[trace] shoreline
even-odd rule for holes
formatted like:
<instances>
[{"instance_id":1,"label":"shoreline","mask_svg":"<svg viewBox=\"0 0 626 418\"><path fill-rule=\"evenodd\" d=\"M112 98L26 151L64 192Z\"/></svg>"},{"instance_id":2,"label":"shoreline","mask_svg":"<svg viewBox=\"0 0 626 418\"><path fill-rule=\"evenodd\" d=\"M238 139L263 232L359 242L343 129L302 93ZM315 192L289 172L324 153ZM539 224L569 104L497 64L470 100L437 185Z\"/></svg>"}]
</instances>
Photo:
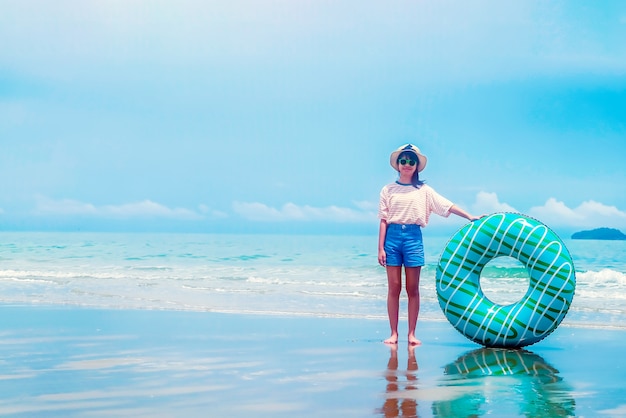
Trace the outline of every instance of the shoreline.
<instances>
[{"instance_id":1,"label":"shoreline","mask_svg":"<svg viewBox=\"0 0 626 418\"><path fill-rule=\"evenodd\" d=\"M26 303L0 302L0 309L5 308L62 309L77 309L123 311L145 311L181 313L196 313L253 316L263 316L281 318L307 318L379 321L387 322L387 315L382 313L378 315L344 314L336 313L324 314L316 312L273 311L261 310L207 309L203 310L195 308L183 309L185 308L125 307L90 305L79 305L71 303L64 304L48 303ZM575 313L569 312L557 328L574 328L603 330L626 331L626 323L603 323L588 321L572 320L570 316L575 316ZM418 322L429 322L444 323L451 326L442 313L440 317L434 318L430 316L419 317ZM401 323L407 321L406 312L400 312L399 319Z\"/></svg>"},{"instance_id":2,"label":"shoreline","mask_svg":"<svg viewBox=\"0 0 626 418\"><path fill-rule=\"evenodd\" d=\"M620 355L626 347L626 333L622 330L592 329L560 326L544 340L520 350L486 349L469 341L445 321L419 321L417 331L423 345L409 348L402 322L397 349L381 343L388 335L387 320L252 315L189 311L108 309L70 306L0 306L4 371L0 376L0 388L4 394L0 414L104 415L165 416L254 416L394 416L392 411L416 411L419 416L461 416L498 411L499 416L547 415L559 411L584 416L626 413L625 362ZM533 405L541 405L545 412L535 411Z\"/></svg>"}]
</instances>

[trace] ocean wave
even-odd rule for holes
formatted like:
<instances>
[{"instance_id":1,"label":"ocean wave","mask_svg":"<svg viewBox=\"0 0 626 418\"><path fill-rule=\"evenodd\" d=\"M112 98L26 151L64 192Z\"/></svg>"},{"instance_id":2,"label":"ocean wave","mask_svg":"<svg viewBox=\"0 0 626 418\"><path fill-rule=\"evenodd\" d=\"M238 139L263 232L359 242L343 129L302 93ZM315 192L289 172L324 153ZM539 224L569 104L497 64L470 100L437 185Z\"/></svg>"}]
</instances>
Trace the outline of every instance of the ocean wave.
<instances>
[{"instance_id":1,"label":"ocean wave","mask_svg":"<svg viewBox=\"0 0 626 418\"><path fill-rule=\"evenodd\" d=\"M315 296L321 296L344 297L354 298L373 299L381 299L381 296L379 295L369 293L357 292L332 292L328 291L324 292L309 291L305 290L300 290L298 293Z\"/></svg>"},{"instance_id":2,"label":"ocean wave","mask_svg":"<svg viewBox=\"0 0 626 418\"><path fill-rule=\"evenodd\" d=\"M133 266L128 268L131 270L144 271L150 272L151 271L156 271L160 272L165 271L170 271L174 270L172 267L168 266Z\"/></svg>"},{"instance_id":3,"label":"ocean wave","mask_svg":"<svg viewBox=\"0 0 626 418\"><path fill-rule=\"evenodd\" d=\"M219 260L222 261L255 261L255 260L271 258L271 256L270 255L260 254L254 254L250 255L242 254L244 255L240 255L229 257L220 257Z\"/></svg>"},{"instance_id":4,"label":"ocean wave","mask_svg":"<svg viewBox=\"0 0 626 418\"><path fill-rule=\"evenodd\" d=\"M342 278L332 281L305 279L304 280L291 278L267 278L254 276L250 276L245 280L249 283L264 285L306 286L323 287L381 287L386 286L386 283L376 280L368 280L362 277L354 278Z\"/></svg>"},{"instance_id":5,"label":"ocean wave","mask_svg":"<svg viewBox=\"0 0 626 418\"><path fill-rule=\"evenodd\" d=\"M605 290L590 288L585 288L581 286L577 286L575 293L575 297L578 298L592 299L604 301L608 303L613 300L626 301L626 293L620 292L612 292L611 296L607 295L607 291Z\"/></svg>"},{"instance_id":6,"label":"ocean wave","mask_svg":"<svg viewBox=\"0 0 626 418\"><path fill-rule=\"evenodd\" d=\"M16 277L8 276L6 277L0 277L0 282L6 282L29 283L40 284L51 285L55 285L64 284L67 282L61 282L52 280L40 279L24 277Z\"/></svg>"},{"instance_id":7,"label":"ocean wave","mask_svg":"<svg viewBox=\"0 0 626 418\"><path fill-rule=\"evenodd\" d=\"M115 273L111 271L102 272L73 271L59 271L49 270L45 271L41 270L0 270L0 281L9 279L18 280L33 280L56 279L60 279L63 281L74 279L84 279L88 278L101 279L122 279L127 277L127 275L120 273Z\"/></svg>"},{"instance_id":8,"label":"ocean wave","mask_svg":"<svg viewBox=\"0 0 626 418\"><path fill-rule=\"evenodd\" d=\"M1 246L0 303L45 303L139 309L182 309L186 310L341 317L373 317L386 320L387 279L385 269L376 264L375 238L356 241L352 238L333 239L329 250L329 239L307 237L287 243L280 237L208 236L157 235L108 235L90 236L66 234L32 235L15 234L17 244ZM565 322L620 326L626 322L626 268L622 248L602 247L584 249L584 259L575 259L577 282L575 299ZM489 263L482 272L484 290L494 292L494 298L505 297L513 299L521 286L523 293L527 288L528 271L515 260L503 259L500 264ZM435 241L430 239L426 255L427 265L422 268L420 283L421 301L420 318L445 319L438 305L435 276L440 252ZM403 290L401 316L406 314L406 294Z\"/></svg>"},{"instance_id":9,"label":"ocean wave","mask_svg":"<svg viewBox=\"0 0 626 418\"><path fill-rule=\"evenodd\" d=\"M576 274L577 284L580 284L592 286L597 286L603 288L609 288L626 289L626 273L610 269L603 269L598 271L591 271L577 272Z\"/></svg>"},{"instance_id":10,"label":"ocean wave","mask_svg":"<svg viewBox=\"0 0 626 418\"><path fill-rule=\"evenodd\" d=\"M254 294L264 294L269 292L266 290L260 290L258 289L254 290L246 288L241 289L233 288L216 287L183 285L180 288L184 289L196 291L222 293L231 293Z\"/></svg>"}]
</instances>

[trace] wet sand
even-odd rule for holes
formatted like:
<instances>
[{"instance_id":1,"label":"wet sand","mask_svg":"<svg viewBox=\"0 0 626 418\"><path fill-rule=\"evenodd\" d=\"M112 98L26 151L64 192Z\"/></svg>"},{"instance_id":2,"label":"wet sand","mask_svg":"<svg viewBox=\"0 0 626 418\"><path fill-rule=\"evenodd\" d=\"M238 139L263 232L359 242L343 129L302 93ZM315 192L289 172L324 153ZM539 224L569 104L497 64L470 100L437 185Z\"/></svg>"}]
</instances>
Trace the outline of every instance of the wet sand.
<instances>
[{"instance_id":1,"label":"wet sand","mask_svg":"<svg viewBox=\"0 0 626 418\"><path fill-rule=\"evenodd\" d=\"M388 335L387 321L359 319L264 316L173 311L111 310L70 307L2 306L0 318L0 414L19 416L106 416L317 417L418 416L422 417L507 416L626 416L626 330L578 328L563 324L548 338L523 350L484 349L463 337L446 322L418 322L418 336L424 344L411 350L404 335L395 349L381 343Z\"/></svg>"}]
</instances>

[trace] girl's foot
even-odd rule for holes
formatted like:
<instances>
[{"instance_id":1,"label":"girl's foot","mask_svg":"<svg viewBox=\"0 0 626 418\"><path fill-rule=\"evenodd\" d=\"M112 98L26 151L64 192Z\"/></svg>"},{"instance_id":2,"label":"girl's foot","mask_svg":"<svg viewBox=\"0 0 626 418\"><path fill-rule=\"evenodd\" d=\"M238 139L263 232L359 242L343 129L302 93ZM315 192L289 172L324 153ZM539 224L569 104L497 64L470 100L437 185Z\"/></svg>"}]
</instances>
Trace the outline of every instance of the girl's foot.
<instances>
[{"instance_id":1,"label":"girl's foot","mask_svg":"<svg viewBox=\"0 0 626 418\"><path fill-rule=\"evenodd\" d=\"M421 345L421 341L418 339L413 335L409 335L408 340L409 345L412 346L416 346Z\"/></svg>"},{"instance_id":2,"label":"girl's foot","mask_svg":"<svg viewBox=\"0 0 626 418\"><path fill-rule=\"evenodd\" d=\"M384 340L384 343L390 345L394 345L398 343L398 335L395 333L393 333L388 339Z\"/></svg>"}]
</instances>

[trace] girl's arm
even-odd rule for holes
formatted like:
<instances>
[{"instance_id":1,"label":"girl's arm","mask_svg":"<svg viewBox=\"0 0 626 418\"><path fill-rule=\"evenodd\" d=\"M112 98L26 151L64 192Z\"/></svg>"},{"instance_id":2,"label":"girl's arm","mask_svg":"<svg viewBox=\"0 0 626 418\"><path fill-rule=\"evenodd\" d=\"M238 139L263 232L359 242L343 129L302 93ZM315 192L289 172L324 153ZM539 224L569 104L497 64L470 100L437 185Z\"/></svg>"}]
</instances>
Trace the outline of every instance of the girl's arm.
<instances>
[{"instance_id":1,"label":"girl's arm","mask_svg":"<svg viewBox=\"0 0 626 418\"><path fill-rule=\"evenodd\" d=\"M378 254L378 261L381 266L386 266L386 253L384 249L384 245L386 236L387 224L386 220L381 219L379 227L379 231Z\"/></svg>"},{"instance_id":2,"label":"girl's arm","mask_svg":"<svg viewBox=\"0 0 626 418\"><path fill-rule=\"evenodd\" d=\"M475 216L470 214L461 208L456 205L454 205L450 208L450 212L456 215L464 218L470 221L475 221L487 215Z\"/></svg>"}]
</instances>

